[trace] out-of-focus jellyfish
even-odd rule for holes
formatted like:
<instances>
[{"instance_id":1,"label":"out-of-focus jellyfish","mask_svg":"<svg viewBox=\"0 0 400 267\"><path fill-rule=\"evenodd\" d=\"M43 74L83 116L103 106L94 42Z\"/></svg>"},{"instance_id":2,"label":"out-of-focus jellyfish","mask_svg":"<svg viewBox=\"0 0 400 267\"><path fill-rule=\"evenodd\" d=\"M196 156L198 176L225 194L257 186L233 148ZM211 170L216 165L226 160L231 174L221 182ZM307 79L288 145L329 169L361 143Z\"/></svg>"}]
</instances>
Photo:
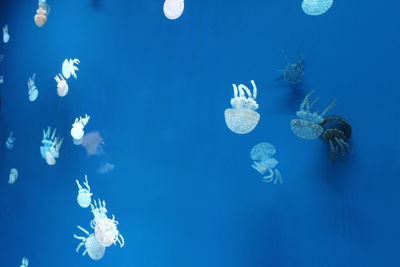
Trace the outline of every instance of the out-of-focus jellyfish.
<instances>
[{"instance_id":1,"label":"out-of-focus jellyfish","mask_svg":"<svg viewBox=\"0 0 400 267\"><path fill-rule=\"evenodd\" d=\"M22 262L20 267L28 267L29 263L28 258L23 257Z\"/></svg>"},{"instance_id":2,"label":"out-of-focus jellyfish","mask_svg":"<svg viewBox=\"0 0 400 267\"><path fill-rule=\"evenodd\" d=\"M85 249L82 255L85 256L86 254L87 253L91 259L95 260L99 260L104 256L105 252L105 247L99 243L94 234L92 232L91 234L86 230L80 226L76 226L87 235L87 237L79 236L74 234L74 238L81 240L81 243L79 243L76 249L77 254L78 253L81 247L85 245Z\"/></svg>"},{"instance_id":3,"label":"out-of-focus jellyfish","mask_svg":"<svg viewBox=\"0 0 400 267\"><path fill-rule=\"evenodd\" d=\"M17 169L13 168L10 170L9 179L8 183L11 184L15 183L15 182L18 178L19 175Z\"/></svg>"},{"instance_id":4,"label":"out-of-focus jellyfish","mask_svg":"<svg viewBox=\"0 0 400 267\"><path fill-rule=\"evenodd\" d=\"M69 59L65 59L62 66L62 73L65 78L65 79L69 79L71 75L76 79L77 79L77 74L74 72L80 70L73 64L78 64L80 63L79 59L73 59L75 60Z\"/></svg>"},{"instance_id":5,"label":"out-of-focus jellyfish","mask_svg":"<svg viewBox=\"0 0 400 267\"><path fill-rule=\"evenodd\" d=\"M290 63L286 55L285 56L287 64L287 65L284 69L280 70L282 73L282 78L288 83L292 85L294 85L298 84L302 82L304 77L304 68L303 61L301 57L298 59L296 63Z\"/></svg>"},{"instance_id":6,"label":"out-of-focus jellyfish","mask_svg":"<svg viewBox=\"0 0 400 267\"><path fill-rule=\"evenodd\" d=\"M13 137L13 132L10 132L10 134L6 141L6 148L8 149L12 149L14 145L14 141L17 139Z\"/></svg>"},{"instance_id":7,"label":"out-of-focus jellyfish","mask_svg":"<svg viewBox=\"0 0 400 267\"><path fill-rule=\"evenodd\" d=\"M0 84L3 84L4 82L4 76L0 76Z\"/></svg>"},{"instance_id":8,"label":"out-of-focus jellyfish","mask_svg":"<svg viewBox=\"0 0 400 267\"><path fill-rule=\"evenodd\" d=\"M78 145L82 143L83 141L84 132L84 128L88 122L90 118L86 113L84 118L80 117L75 119L75 121L72 126L71 133L72 138L73 136L74 144Z\"/></svg>"},{"instance_id":9,"label":"out-of-focus jellyfish","mask_svg":"<svg viewBox=\"0 0 400 267\"><path fill-rule=\"evenodd\" d=\"M98 174L105 174L111 171L115 168L115 165L108 162L105 163L101 165L100 166L97 171Z\"/></svg>"},{"instance_id":10,"label":"out-of-focus jellyfish","mask_svg":"<svg viewBox=\"0 0 400 267\"><path fill-rule=\"evenodd\" d=\"M251 79L251 83L253 87L253 95L248 87L242 84L239 85L233 84L234 96L231 101L232 108L226 109L224 113L225 117L225 121L229 129L234 132L238 134L246 134L250 132L255 128L261 116L254 110L258 110L258 105L256 102L257 92L257 88L255 82ZM245 96L246 93L248 97Z\"/></svg>"},{"instance_id":11,"label":"out-of-focus jellyfish","mask_svg":"<svg viewBox=\"0 0 400 267\"><path fill-rule=\"evenodd\" d=\"M85 134L83 138L82 145L86 149L88 156L97 155L98 155L102 154L104 150L102 146L104 144L104 140L103 139L100 135L99 132L95 131L97 132L91 132L87 134Z\"/></svg>"},{"instance_id":12,"label":"out-of-focus jellyfish","mask_svg":"<svg viewBox=\"0 0 400 267\"><path fill-rule=\"evenodd\" d=\"M262 179L263 182L273 182L274 184L278 183L283 183L282 176L276 166L279 162L272 157L276 152L275 147L271 144L264 142L258 144L253 147L250 153L251 158L254 160L252 167L260 173L264 175L268 170L268 175L264 176Z\"/></svg>"},{"instance_id":13,"label":"out-of-focus jellyfish","mask_svg":"<svg viewBox=\"0 0 400 267\"><path fill-rule=\"evenodd\" d=\"M333 3L333 0L303 0L302 4L302 8L304 12L308 15L314 16L321 15L328 11L331 7Z\"/></svg>"},{"instance_id":14,"label":"out-of-focus jellyfish","mask_svg":"<svg viewBox=\"0 0 400 267\"><path fill-rule=\"evenodd\" d=\"M325 108L321 114L318 114L318 112L312 112L311 109L313 105L317 102L319 98L317 98L310 104L309 99L310 95L314 93L314 91L310 91L306 96L301 104L300 109L296 114L300 119L293 119L291 122L291 127L293 132L299 137L303 139L310 140L318 138L322 133L323 129L320 125L324 120L323 116L332 108L336 105L335 100Z\"/></svg>"},{"instance_id":15,"label":"out-of-focus jellyfish","mask_svg":"<svg viewBox=\"0 0 400 267\"><path fill-rule=\"evenodd\" d=\"M163 7L163 11L166 17L169 19L173 20L179 18L182 14L184 10L184 0L166 0L164 3Z\"/></svg>"},{"instance_id":16,"label":"out-of-focus jellyfish","mask_svg":"<svg viewBox=\"0 0 400 267\"><path fill-rule=\"evenodd\" d=\"M335 159L336 155L340 154L344 157L346 153L351 152L351 148L349 144L348 145L348 140L351 136L352 132L352 128L350 124L349 124L347 120L339 116L334 115L325 118L325 120L320 124L323 128L323 132L321 138L324 142L328 143L330 147L329 159L332 164Z\"/></svg>"},{"instance_id":17,"label":"out-of-focus jellyfish","mask_svg":"<svg viewBox=\"0 0 400 267\"><path fill-rule=\"evenodd\" d=\"M0 54L0 62L2 62L4 58L4 55L2 54Z\"/></svg>"},{"instance_id":18,"label":"out-of-focus jellyfish","mask_svg":"<svg viewBox=\"0 0 400 267\"><path fill-rule=\"evenodd\" d=\"M78 193L77 199L78 203L82 208L86 208L90 206L91 204L91 196L93 195L90 191L90 187L88 183L87 176L86 174L85 177L85 182L83 182L83 185L87 188L83 188L80 184L78 180L76 180L77 185L79 190Z\"/></svg>"},{"instance_id":19,"label":"out-of-focus jellyfish","mask_svg":"<svg viewBox=\"0 0 400 267\"><path fill-rule=\"evenodd\" d=\"M67 83L63 76L60 74L59 73L57 77L57 75L53 78L56 80L57 84L57 92L60 97L64 97L68 92L69 88Z\"/></svg>"},{"instance_id":20,"label":"out-of-focus jellyfish","mask_svg":"<svg viewBox=\"0 0 400 267\"><path fill-rule=\"evenodd\" d=\"M10 38L10 36L8 32L8 25L5 25L3 28L3 41L4 43L8 43Z\"/></svg>"},{"instance_id":21,"label":"out-of-focus jellyfish","mask_svg":"<svg viewBox=\"0 0 400 267\"><path fill-rule=\"evenodd\" d=\"M28 91L29 101L33 102L34 101L36 100L38 96L38 92L37 88L35 84L35 80L36 74L35 72L32 77L30 77L27 83L28 87Z\"/></svg>"},{"instance_id":22,"label":"out-of-focus jellyfish","mask_svg":"<svg viewBox=\"0 0 400 267\"><path fill-rule=\"evenodd\" d=\"M60 138L60 136L55 136L56 132L56 128L51 135L51 129L52 128L48 127L47 131L43 130L43 138L42 142L43 146L40 147L40 151L42 156L46 161L48 165L54 165L56 162L56 158L60 157L59 156L59 151L61 146L63 142L63 138Z\"/></svg>"},{"instance_id":23,"label":"out-of-focus jellyfish","mask_svg":"<svg viewBox=\"0 0 400 267\"><path fill-rule=\"evenodd\" d=\"M49 15L50 11L50 7L46 2L46 0L39 0L38 3L38 8L36 11L36 15L34 16L34 20L37 27L43 27L44 25L47 21L47 16Z\"/></svg>"}]
</instances>

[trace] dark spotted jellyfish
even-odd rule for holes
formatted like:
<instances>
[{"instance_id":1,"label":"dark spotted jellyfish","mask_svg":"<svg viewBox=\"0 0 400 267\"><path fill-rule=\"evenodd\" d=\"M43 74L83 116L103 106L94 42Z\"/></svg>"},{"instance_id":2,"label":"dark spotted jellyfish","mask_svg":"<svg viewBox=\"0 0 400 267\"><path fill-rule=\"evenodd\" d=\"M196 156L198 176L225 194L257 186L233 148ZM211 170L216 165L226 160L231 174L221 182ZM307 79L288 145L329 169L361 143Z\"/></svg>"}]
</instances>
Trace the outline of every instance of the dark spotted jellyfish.
<instances>
[{"instance_id":1,"label":"dark spotted jellyfish","mask_svg":"<svg viewBox=\"0 0 400 267\"><path fill-rule=\"evenodd\" d=\"M302 8L304 12L308 15L315 16L321 15L328 11L331 7L333 3L333 0L303 0L302 4Z\"/></svg>"}]
</instances>

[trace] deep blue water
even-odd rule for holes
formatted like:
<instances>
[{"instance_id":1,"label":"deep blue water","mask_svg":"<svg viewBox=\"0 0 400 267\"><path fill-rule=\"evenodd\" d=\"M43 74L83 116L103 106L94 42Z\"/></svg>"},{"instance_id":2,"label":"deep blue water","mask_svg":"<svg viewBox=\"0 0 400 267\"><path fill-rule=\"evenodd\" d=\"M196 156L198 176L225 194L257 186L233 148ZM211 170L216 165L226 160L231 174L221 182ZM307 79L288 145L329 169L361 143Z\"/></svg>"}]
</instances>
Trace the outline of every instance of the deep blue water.
<instances>
[{"instance_id":1,"label":"deep blue water","mask_svg":"<svg viewBox=\"0 0 400 267\"><path fill-rule=\"evenodd\" d=\"M2 1L0 9L0 25L9 24L10 43L0 43L0 53L5 55L0 70L6 81L1 85L0 156L0 266L19 266L23 256L29 257L31 267L130 266L153 267L364 266L400 266L398 247L400 239L400 183L399 66L399 2L394 0L372 1L336 1L325 15L314 17L304 15L300 1L236 1L186 1L183 16L175 21L166 20L162 12L163 0L90 0L48 1L52 8L47 23L41 30L32 22L38 2L22 0ZM308 90L316 90L320 109L336 98L337 106L330 112L345 117L353 126L352 152L345 163L328 164L328 146L319 140L305 141L295 136L290 129L290 122ZM77 190L75 179L82 179L87 173L94 197L106 200L108 209L120 223L118 227L127 242L123 248L110 247L101 261L97 262L74 252L78 242L72 234L81 234L75 225L90 229L91 210L79 207L76 201ZM259 90L258 102L261 119L255 130L247 135L236 135L225 126L223 111L230 106L232 83L249 83L253 78ZM262 141L275 145L284 185L261 183L260 174L251 168L250 148ZM91 116L85 132L99 131L105 142L103 155L88 157L84 148L73 144L69 131L75 118L86 113ZM48 166L39 154L43 130L48 126L55 127L65 139L56 166ZM276 79L285 65L284 52L294 62L302 52L305 62L305 80L297 91ZM57 96L54 75L58 73L65 58L80 58L78 80L69 79L70 92L63 99ZM28 102L26 82L33 73L37 73L38 101ZM103 175L97 173L98 166L106 162L115 163L115 170ZM3 144L11 130L16 138L14 149L8 151ZM18 168L19 178L13 185L7 184L10 168Z\"/></svg>"}]
</instances>

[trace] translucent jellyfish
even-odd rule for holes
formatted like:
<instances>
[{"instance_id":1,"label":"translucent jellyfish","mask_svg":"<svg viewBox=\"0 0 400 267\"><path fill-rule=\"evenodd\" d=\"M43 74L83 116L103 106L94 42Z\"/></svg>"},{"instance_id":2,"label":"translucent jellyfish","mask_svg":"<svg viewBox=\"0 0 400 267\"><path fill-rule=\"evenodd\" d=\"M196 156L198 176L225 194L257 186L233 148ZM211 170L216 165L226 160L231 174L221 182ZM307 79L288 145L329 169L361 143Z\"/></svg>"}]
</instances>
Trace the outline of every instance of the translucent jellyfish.
<instances>
[{"instance_id":1,"label":"translucent jellyfish","mask_svg":"<svg viewBox=\"0 0 400 267\"><path fill-rule=\"evenodd\" d=\"M8 43L10 38L10 36L8 32L8 25L5 25L3 28L3 41L4 43Z\"/></svg>"},{"instance_id":2,"label":"translucent jellyfish","mask_svg":"<svg viewBox=\"0 0 400 267\"><path fill-rule=\"evenodd\" d=\"M63 76L67 79L69 79L71 75L76 79L77 79L77 75L76 75L75 71L78 71L78 68L73 64L78 64L80 63L79 59L73 59L75 60L69 59L65 59L62 66L62 72Z\"/></svg>"},{"instance_id":3,"label":"translucent jellyfish","mask_svg":"<svg viewBox=\"0 0 400 267\"><path fill-rule=\"evenodd\" d=\"M44 25L47 21L47 16L49 15L50 11L50 7L46 2L46 0L39 0L38 3L38 8L36 11L36 15L34 16L34 20L37 27L43 27Z\"/></svg>"},{"instance_id":4,"label":"translucent jellyfish","mask_svg":"<svg viewBox=\"0 0 400 267\"><path fill-rule=\"evenodd\" d=\"M82 255L85 256L86 254L87 253L91 259L95 260L99 260L104 256L105 252L105 247L98 242L94 234L89 234L89 232L83 228L79 226L76 226L88 236L86 237L74 235L74 239L75 238L82 241L79 243L76 249L77 254L78 253L81 247L85 245L85 249Z\"/></svg>"},{"instance_id":5,"label":"translucent jellyfish","mask_svg":"<svg viewBox=\"0 0 400 267\"><path fill-rule=\"evenodd\" d=\"M332 164L339 153L343 157L349 152L351 152L351 148L349 144L348 145L348 140L351 136L352 132L352 128L350 124L349 124L347 120L339 116L329 116L323 121L321 125L323 128L323 132L321 138L324 142L328 143L330 147L329 159Z\"/></svg>"},{"instance_id":6,"label":"translucent jellyfish","mask_svg":"<svg viewBox=\"0 0 400 267\"><path fill-rule=\"evenodd\" d=\"M184 0L166 0L164 3L163 7L163 11L166 17L169 19L173 20L179 18L182 14L184 10Z\"/></svg>"},{"instance_id":7,"label":"translucent jellyfish","mask_svg":"<svg viewBox=\"0 0 400 267\"><path fill-rule=\"evenodd\" d=\"M277 152L274 146L268 143L263 142L258 144L253 147L250 153L251 158L254 160L252 167L256 170L263 175L268 171L268 175L264 176L262 179L263 182L273 182L274 184L278 183L283 183L282 177L279 171L276 166L279 162L271 157Z\"/></svg>"},{"instance_id":8,"label":"translucent jellyfish","mask_svg":"<svg viewBox=\"0 0 400 267\"><path fill-rule=\"evenodd\" d=\"M71 133L72 136L75 144L81 144L83 141L84 132L84 128L88 122L90 118L86 113L84 118L80 117L75 119L75 121L72 126Z\"/></svg>"},{"instance_id":9,"label":"translucent jellyfish","mask_svg":"<svg viewBox=\"0 0 400 267\"><path fill-rule=\"evenodd\" d=\"M282 74L282 78L287 82L292 85L294 85L298 84L302 82L304 77L304 67L302 58L300 57L296 63L290 63L286 55L285 54L285 58L287 62L287 66L283 69L281 70Z\"/></svg>"},{"instance_id":10,"label":"translucent jellyfish","mask_svg":"<svg viewBox=\"0 0 400 267\"><path fill-rule=\"evenodd\" d=\"M88 183L87 176L86 174L85 176L85 182L83 182L83 185L87 187L85 188L83 188L80 184L78 180L76 180L77 185L79 190L78 193L77 199L78 203L81 207L86 208L90 206L91 204L91 196L93 195L90 191L90 187Z\"/></svg>"},{"instance_id":11,"label":"translucent jellyfish","mask_svg":"<svg viewBox=\"0 0 400 267\"><path fill-rule=\"evenodd\" d=\"M63 141L63 138L60 138L60 136L55 136L56 132L56 128L51 135L51 129L52 128L48 127L47 131L43 130L43 138L42 142L43 146L40 147L40 151L42 156L46 161L48 165L54 165L56 162L56 158L60 157L59 156L59 151Z\"/></svg>"},{"instance_id":12,"label":"translucent jellyfish","mask_svg":"<svg viewBox=\"0 0 400 267\"><path fill-rule=\"evenodd\" d=\"M302 4L302 8L304 12L308 15L314 16L321 15L328 11L331 7L333 3L333 0L303 0Z\"/></svg>"},{"instance_id":13,"label":"translucent jellyfish","mask_svg":"<svg viewBox=\"0 0 400 267\"><path fill-rule=\"evenodd\" d=\"M33 102L34 101L37 99L38 95L38 91L35 84L35 78L36 74L35 72L31 78L29 78L27 85L28 83L28 91L29 101Z\"/></svg>"},{"instance_id":14,"label":"translucent jellyfish","mask_svg":"<svg viewBox=\"0 0 400 267\"><path fill-rule=\"evenodd\" d=\"M56 80L57 84L57 92L60 97L65 97L63 96L67 95L69 88L67 83L63 76L60 74L59 73L57 77L57 75L53 78Z\"/></svg>"},{"instance_id":15,"label":"translucent jellyfish","mask_svg":"<svg viewBox=\"0 0 400 267\"><path fill-rule=\"evenodd\" d=\"M4 82L4 76L0 76L0 84L3 84Z\"/></svg>"},{"instance_id":16,"label":"translucent jellyfish","mask_svg":"<svg viewBox=\"0 0 400 267\"><path fill-rule=\"evenodd\" d=\"M232 108L225 110L225 121L229 129L234 132L238 134L246 134L250 132L255 128L261 116L254 110L258 110L258 105L255 100L257 96L257 88L255 82L251 80L253 87L253 95L248 87L242 84L239 85L233 84L234 96L231 101ZM246 99L245 92L248 96Z\"/></svg>"},{"instance_id":17,"label":"translucent jellyfish","mask_svg":"<svg viewBox=\"0 0 400 267\"><path fill-rule=\"evenodd\" d=\"M11 184L15 183L15 182L18 178L19 175L17 169L13 168L10 170L9 179L8 183Z\"/></svg>"},{"instance_id":18,"label":"translucent jellyfish","mask_svg":"<svg viewBox=\"0 0 400 267\"><path fill-rule=\"evenodd\" d=\"M17 139L13 137L13 133L12 131L7 139L5 145L6 143L6 148L8 149L12 149L14 145L14 141Z\"/></svg>"},{"instance_id":19,"label":"translucent jellyfish","mask_svg":"<svg viewBox=\"0 0 400 267\"><path fill-rule=\"evenodd\" d=\"M336 105L335 100L325 108L321 114L318 114L318 112L311 112L312 106L317 102L319 98L317 98L310 104L309 99L310 95L314 93L314 91L310 91L306 96L301 104L300 109L296 114L300 119L293 119L291 122L291 127L293 132L299 137L303 139L310 140L318 138L322 133L323 129L320 125L324 120L323 116L332 108Z\"/></svg>"},{"instance_id":20,"label":"translucent jellyfish","mask_svg":"<svg viewBox=\"0 0 400 267\"><path fill-rule=\"evenodd\" d=\"M0 54L0 62L2 62L4 58L4 55L2 54Z\"/></svg>"},{"instance_id":21,"label":"translucent jellyfish","mask_svg":"<svg viewBox=\"0 0 400 267\"><path fill-rule=\"evenodd\" d=\"M20 267L28 267L29 263L28 258L23 257L22 262Z\"/></svg>"},{"instance_id":22,"label":"translucent jellyfish","mask_svg":"<svg viewBox=\"0 0 400 267\"><path fill-rule=\"evenodd\" d=\"M97 171L98 174L105 174L111 171L115 168L115 165L108 162L105 163L101 165L100 166Z\"/></svg>"},{"instance_id":23,"label":"translucent jellyfish","mask_svg":"<svg viewBox=\"0 0 400 267\"><path fill-rule=\"evenodd\" d=\"M99 132L91 132L83 136L82 146L86 149L88 156L97 155L98 155L102 154L104 150L102 146L104 143L103 139L100 135Z\"/></svg>"}]
</instances>

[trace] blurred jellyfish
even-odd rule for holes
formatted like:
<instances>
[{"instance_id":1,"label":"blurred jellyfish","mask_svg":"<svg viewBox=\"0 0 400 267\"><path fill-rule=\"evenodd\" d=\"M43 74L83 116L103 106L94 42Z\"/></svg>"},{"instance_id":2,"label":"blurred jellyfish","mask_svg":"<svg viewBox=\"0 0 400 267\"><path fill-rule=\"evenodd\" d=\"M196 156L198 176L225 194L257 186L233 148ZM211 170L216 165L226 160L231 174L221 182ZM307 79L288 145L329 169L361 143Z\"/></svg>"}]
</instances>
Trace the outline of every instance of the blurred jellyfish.
<instances>
[{"instance_id":1,"label":"blurred jellyfish","mask_svg":"<svg viewBox=\"0 0 400 267\"><path fill-rule=\"evenodd\" d=\"M283 183L282 177L279 171L276 166L279 162L272 157L276 152L275 147L268 143L264 142L258 144L253 147L250 153L251 158L254 160L252 167L260 173L264 175L268 170L268 175L264 176L262 179L263 182L273 182L274 184L278 183Z\"/></svg>"},{"instance_id":2,"label":"blurred jellyfish","mask_svg":"<svg viewBox=\"0 0 400 267\"><path fill-rule=\"evenodd\" d=\"M78 145L82 143L83 141L84 132L84 128L88 122L90 118L86 113L84 118L80 117L75 119L75 121L72 126L71 133L72 136L74 141L74 144Z\"/></svg>"},{"instance_id":3,"label":"blurred jellyfish","mask_svg":"<svg viewBox=\"0 0 400 267\"><path fill-rule=\"evenodd\" d=\"M0 76L0 84L3 84L4 82L4 76Z\"/></svg>"},{"instance_id":4,"label":"blurred jellyfish","mask_svg":"<svg viewBox=\"0 0 400 267\"><path fill-rule=\"evenodd\" d=\"M331 7L333 3L333 0L303 0L302 4L302 8L304 12L308 15L314 16L321 15L328 11Z\"/></svg>"},{"instance_id":5,"label":"blurred jellyfish","mask_svg":"<svg viewBox=\"0 0 400 267\"><path fill-rule=\"evenodd\" d=\"M290 63L286 55L285 56L285 60L286 58L287 65L284 69L280 70L282 73L282 78L288 83L292 85L294 85L298 84L302 82L304 77L304 68L303 61L301 57L298 59L296 63Z\"/></svg>"},{"instance_id":6,"label":"blurred jellyfish","mask_svg":"<svg viewBox=\"0 0 400 267\"><path fill-rule=\"evenodd\" d=\"M14 140L15 142L16 138L13 138L13 133L12 131L7 139L5 145L6 143L6 148L8 149L12 149L14 145Z\"/></svg>"},{"instance_id":7,"label":"blurred jellyfish","mask_svg":"<svg viewBox=\"0 0 400 267\"><path fill-rule=\"evenodd\" d=\"M108 162L105 163L101 165L100 166L97 171L98 174L105 174L111 171L115 168L115 165Z\"/></svg>"},{"instance_id":8,"label":"blurred jellyfish","mask_svg":"<svg viewBox=\"0 0 400 267\"><path fill-rule=\"evenodd\" d=\"M22 262L20 267L28 267L29 263L28 258L23 257Z\"/></svg>"},{"instance_id":9,"label":"blurred jellyfish","mask_svg":"<svg viewBox=\"0 0 400 267\"><path fill-rule=\"evenodd\" d=\"M11 184L15 183L15 182L18 178L19 175L17 169L13 168L10 170L9 179L8 183Z\"/></svg>"},{"instance_id":10,"label":"blurred jellyfish","mask_svg":"<svg viewBox=\"0 0 400 267\"><path fill-rule=\"evenodd\" d=\"M79 59L73 59L75 60L69 59L65 59L62 66L62 73L65 78L65 79L69 79L71 75L76 79L77 79L77 75L76 75L75 71L78 71L78 68L73 64L78 64L80 63Z\"/></svg>"},{"instance_id":11,"label":"blurred jellyfish","mask_svg":"<svg viewBox=\"0 0 400 267\"><path fill-rule=\"evenodd\" d=\"M8 32L8 25L5 25L3 28L3 41L4 43L8 43L10 38L10 36Z\"/></svg>"},{"instance_id":12,"label":"blurred jellyfish","mask_svg":"<svg viewBox=\"0 0 400 267\"><path fill-rule=\"evenodd\" d=\"M233 84L234 96L231 101L232 108L226 109L224 114L225 116L225 121L229 129L234 132L238 134L246 134L250 132L255 128L261 116L254 110L258 110L258 105L255 100L257 96L257 88L255 82L251 79L251 83L253 87L253 95L248 87L242 84L239 85ZM247 94L248 98L246 98L245 93Z\"/></svg>"},{"instance_id":13,"label":"blurred jellyfish","mask_svg":"<svg viewBox=\"0 0 400 267\"><path fill-rule=\"evenodd\" d=\"M35 78L36 74L35 72L31 78L29 78L27 85L28 83L28 91L29 101L33 102L34 101L37 99L38 95L38 91L35 84Z\"/></svg>"},{"instance_id":14,"label":"blurred jellyfish","mask_svg":"<svg viewBox=\"0 0 400 267\"><path fill-rule=\"evenodd\" d=\"M291 127L293 132L299 137L303 139L310 140L318 138L323 132L323 128L319 124L323 122L324 118L323 117L328 111L336 105L335 100L325 108L321 114L318 114L318 112L311 112L312 106L317 102L319 98L317 98L310 104L309 99L310 95L314 93L314 91L310 91L306 96L301 104L300 109L296 114L300 119L293 119L291 122Z\"/></svg>"},{"instance_id":15,"label":"blurred jellyfish","mask_svg":"<svg viewBox=\"0 0 400 267\"><path fill-rule=\"evenodd\" d=\"M46 2L46 0L39 0L38 3L38 8L36 11L36 15L34 16L34 20L37 27L43 27L44 25L47 21L47 16L49 15L50 11L50 7Z\"/></svg>"},{"instance_id":16,"label":"blurred jellyfish","mask_svg":"<svg viewBox=\"0 0 400 267\"><path fill-rule=\"evenodd\" d=\"M91 259L95 260L99 260L104 256L105 252L105 247L98 242L94 234L89 234L89 232L83 228L79 226L77 226L80 230L84 232L88 237L86 237L78 236L74 234L74 238L81 240L81 243L79 243L76 249L77 254L78 253L81 247L85 245L85 249L82 255L85 256L86 254L87 253Z\"/></svg>"},{"instance_id":17,"label":"blurred jellyfish","mask_svg":"<svg viewBox=\"0 0 400 267\"><path fill-rule=\"evenodd\" d=\"M97 155L103 154L104 150L102 146L104 143L103 139L100 135L99 132L95 131L97 132L91 132L83 136L82 146L86 149L88 156Z\"/></svg>"},{"instance_id":18,"label":"blurred jellyfish","mask_svg":"<svg viewBox=\"0 0 400 267\"><path fill-rule=\"evenodd\" d=\"M59 151L61 146L63 142L63 138L60 138L60 136L55 136L56 132L56 128L51 135L51 129L52 128L48 127L47 131L43 130L43 138L42 142L43 146L40 147L41 156L45 159L47 164L50 165L54 165L56 162L56 158L60 157L59 156Z\"/></svg>"},{"instance_id":19,"label":"blurred jellyfish","mask_svg":"<svg viewBox=\"0 0 400 267\"><path fill-rule=\"evenodd\" d=\"M169 19L173 20L179 18L182 14L184 10L184 0L165 0L163 7L164 15Z\"/></svg>"},{"instance_id":20,"label":"blurred jellyfish","mask_svg":"<svg viewBox=\"0 0 400 267\"><path fill-rule=\"evenodd\" d=\"M86 174L85 176L85 182L83 182L83 185L87 187L85 188L83 188L80 184L78 180L76 180L77 185L79 190L78 193L77 199L78 203L81 207L86 208L90 206L91 204L91 196L93 195L90 191L90 187L88 183L87 176Z\"/></svg>"},{"instance_id":21,"label":"blurred jellyfish","mask_svg":"<svg viewBox=\"0 0 400 267\"><path fill-rule=\"evenodd\" d=\"M330 147L330 151L329 156L330 163L333 163L337 155L339 154L343 157L349 152L351 152L351 148L349 144L348 145L348 140L351 136L352 132L352 128L350 124L349 124L347 120L339 116L329 116L320 124L323 128L323 132L321 138L324 142L328 143Z\"/></svg>"},{"instance_id":22,"label":"blurred jellyfish","mask_svg":"<svg viewBox=\"0 0 400 267\"><path fill-rule=\"evenodd\" d=\"M0 54L0 62L2 62L4 58L4 55L2 54Z\"/></svg>"},{"instance_id":23,"label":"blurred jellyfish","mask_svg":"<svg viewBox=\"0 0 400 267\"><path fill-rule=\"evenodd\" d=\"M57 92L60 97L64 97L68 92L69 88L67 83L63 76L60 74L59 73L57 77L57 75L53 78L56 80L57 84Z\"/></svg>"}]
</instances>

